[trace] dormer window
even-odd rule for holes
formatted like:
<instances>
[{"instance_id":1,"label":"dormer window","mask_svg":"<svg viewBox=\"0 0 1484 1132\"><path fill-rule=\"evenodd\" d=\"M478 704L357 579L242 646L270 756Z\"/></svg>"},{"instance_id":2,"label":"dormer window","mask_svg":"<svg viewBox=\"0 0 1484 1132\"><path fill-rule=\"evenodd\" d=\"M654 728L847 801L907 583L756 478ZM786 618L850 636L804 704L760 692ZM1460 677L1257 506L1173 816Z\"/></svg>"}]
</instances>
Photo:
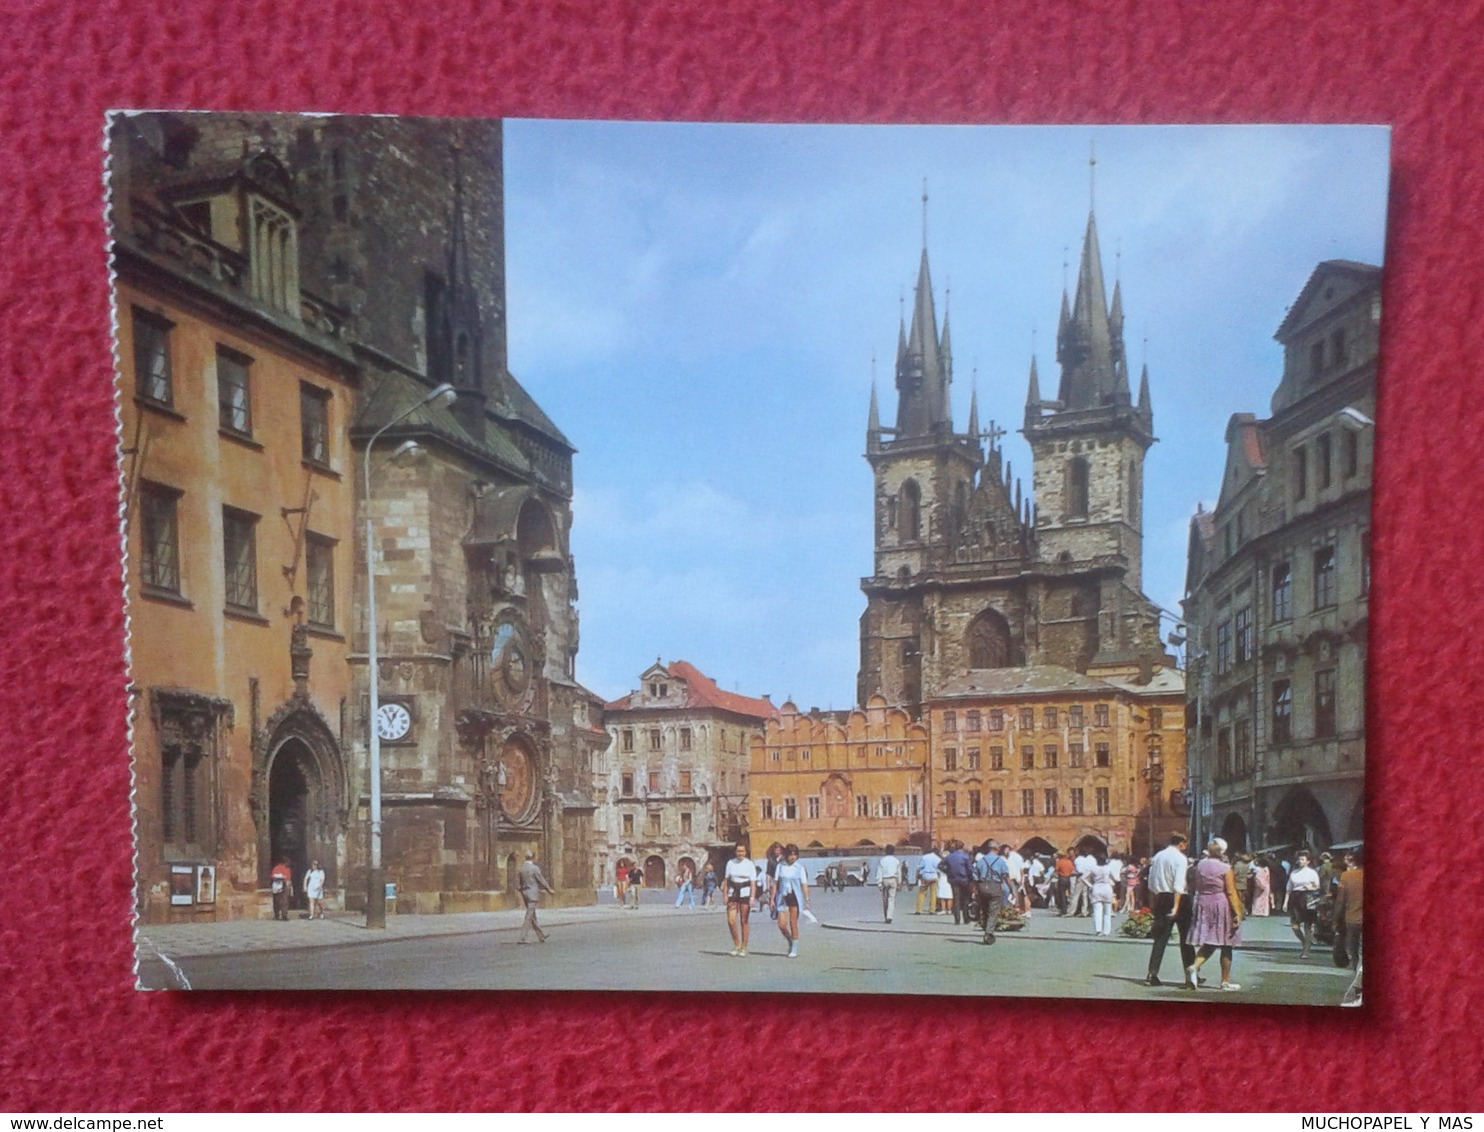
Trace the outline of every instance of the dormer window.
<instances>
[{"instance_id":1,"label":"dormer window","mask_svg":"<svg viewBox=\"0 0 1484 1132\"><path fill-rule=\"evenodd\" d=\"M247 196L249 232L248 254L252 295L267 306L297 316L299 312L299 288L297 226L291 214L255 194Z\"/></svg>"}]
</instances>

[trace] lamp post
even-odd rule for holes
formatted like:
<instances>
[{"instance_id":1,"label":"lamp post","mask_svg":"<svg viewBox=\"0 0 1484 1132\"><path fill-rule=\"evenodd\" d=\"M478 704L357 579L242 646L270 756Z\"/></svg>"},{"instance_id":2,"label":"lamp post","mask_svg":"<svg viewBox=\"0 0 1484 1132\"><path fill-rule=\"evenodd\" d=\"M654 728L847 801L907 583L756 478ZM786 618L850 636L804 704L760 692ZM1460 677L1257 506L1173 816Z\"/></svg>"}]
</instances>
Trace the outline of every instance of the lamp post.
<instances>
[{"instance_id":1,"label":"lamp post","mask_svg":"<svg viewBox=\"0 0 1484 1132\"><path fill-rule=\"evenodd\" d=\"M378 654L375 577L373 551L374 536L372 515L371 456L375 444L388 429L404 420L417 410L435 402L447 403L456 394L453 386L445 383L440 385L423 398L381 426L371 437L366 446L364 458L364 485L368 630L369 705L368 717L370 794L370 862L366 924L367 928L386 928L386 893L382 859L382 829Z\"/></svg>"}]
</instances>

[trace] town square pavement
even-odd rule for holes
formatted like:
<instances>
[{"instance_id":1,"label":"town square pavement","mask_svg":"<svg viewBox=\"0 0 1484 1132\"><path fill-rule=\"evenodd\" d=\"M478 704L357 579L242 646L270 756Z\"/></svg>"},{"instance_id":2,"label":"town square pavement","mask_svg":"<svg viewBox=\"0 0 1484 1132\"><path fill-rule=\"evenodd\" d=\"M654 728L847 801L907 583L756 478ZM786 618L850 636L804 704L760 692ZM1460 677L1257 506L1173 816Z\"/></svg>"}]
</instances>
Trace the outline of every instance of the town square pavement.
<instances>
[{"instance_id":1,"label":"town square pavement","mask_svg":"<svg viewBox=\"0 0 1484 1132\"><path fill-rule=\"evenodd\" d=\"M639 909L618 909L607 891L593 907L542 909L548 943L518 943L522 911L389 916L386 930L367 930L360 915L332 915L324 920L265 920L142 926L137 933L138 986L149 989L541 989L888 993L1136 999L1202 1006L1219 1003L1339 1004L1351 973L1334 967L1326 947L1304 960L1283 916L1246 919L1232 974L1240 992L1183 989L1178 949L1172 939L1165 955L1160 988L1143 986L1151 944L1121 937L1096 938L1089 920L1036 909L1024 931L998 934L994 946L983 946L975 929L954 925L950 915L913 915L913 893L899 894L892 924L883 923L878 891L859 887L841 893L814 890L812 904L820 923L804 925L797 959L786 958L786 943L767 913L753 913L750 955L735 959L723 911L675 909L673 892L647 891ZM1204 969L1211 988L1220 980L1215 958Z\"/></svg>"}]
</instances>

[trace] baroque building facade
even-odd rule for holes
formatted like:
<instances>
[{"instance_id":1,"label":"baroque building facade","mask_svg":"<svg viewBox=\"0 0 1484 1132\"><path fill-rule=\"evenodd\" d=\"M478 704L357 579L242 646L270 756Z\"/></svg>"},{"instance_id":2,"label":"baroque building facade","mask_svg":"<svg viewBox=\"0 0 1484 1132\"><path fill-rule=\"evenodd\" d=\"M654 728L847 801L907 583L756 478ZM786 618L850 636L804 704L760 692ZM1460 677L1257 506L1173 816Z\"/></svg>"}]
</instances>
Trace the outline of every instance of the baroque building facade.
<instances>
[{"instance_id":1,"label":"baroque building facade","mask_svg":"<svg viewBox=\"0 0 1484 1132\"><path fill-rule=\"evenodd\" d=\"M175 333L193 381L218 403L217 436L201 438L203 495L222 490L240 448L261 458L239 478L247 502L223 500L223 538L178 543L185 574L207 576L234 568L262 565L261 636L293 632L292 685L272 671L271 656L235 644L242 609L212 606L204 619L232 624L209 639L217 675L207 693L229 740L196 757L199 804L229 815L196 856L233 864L230 914L261 914L270 858L325 864L332 904L361 907L369 881L369 642L375 632L382 705L382 803L386 872L400 911L438 911L514 903L513 867L525 850L536 851L563 900L590 900L591 756L604 745L600 701L576 682L577 589L569 548L572 445L508 371L506 352L501 124L494 122L244 114L120 116L112 128L115 259L160 277L165 259L176 290L235 296L204 332ZM134 676L139 695L186 679L161 662L177 649L176 628L135 619ZM174 797L164 785L138 794L141 885L186 846L145 840ZM149 472L159 441L130 438L126 404L126 473L162 498L183 485ZM146 727L135 741L141 783L172 758ZM121 336L125 393L157 360ZM130 578L131 614L164 602ZM261 545L281 524L293 530L294 554ZM281 376L267 364L266 336L292 359ZM377 624L367 622L367 550L376 583ZM213 337L215 365L200 364L195 338ZM249 556L228 518L260 538ZM185 323L145 305L145 324ZM131 547L157 522L130 520ZM153 430L180 424L147 407ZM338 598L333 621L323 621L326 588ZM442 383L454 387L450 402L429 399ZM277 594L279 567L295 594Z\"/></svg>"},{"instance_id":2,"label":"baroque building facade","mask_svg":"<svg viewBox=\"0 0 1484 1132\"><path fill-rule=\"evenodd\" d=\"M747 838L751 742L779 712L768 700L726 691L688 661L678 660L665 665L658 660L641 675L639 688L603 707L608 747L595 767L593 795L598 798L591 880L595 886L614 883L617 869L640 865L648 887L665 887L687 866L698 880L709 860L721 874L737 840Z\"/></svg>"},{"instance_id":3,"label":"baroque building facade","mask_svg":"<svg viewBox=\"0 0 1484 1132\"><path fill-rule=\"evenodd\" d=\"M977 844L987 836L1040 852L1076 846L1150 854L1187 823L1183 677L1176 668L1159 666L1149 671L1095 677L1050 665L971 672L946 685L926 709L932 748L933 833L938 842L950 837Z\"/></svg>"},{"instance_id":4,"label":"baroque building facade","mask_svg":"<svg viewBox=\"0 0 1484 1132\"><path fill-rule=\"evenodd\" d=\"M1318 264L1274 336L1283 347L1283 371L1266 419L1239 412L1228 421L1224 473L1216 508L1192 519L1185 605L1190 635L1189 744L1202 828L1248 848L1322 846L1362 837L1371 496L1381 271L1371 265L1335 259Z\"/></svg>"}]
</instances>

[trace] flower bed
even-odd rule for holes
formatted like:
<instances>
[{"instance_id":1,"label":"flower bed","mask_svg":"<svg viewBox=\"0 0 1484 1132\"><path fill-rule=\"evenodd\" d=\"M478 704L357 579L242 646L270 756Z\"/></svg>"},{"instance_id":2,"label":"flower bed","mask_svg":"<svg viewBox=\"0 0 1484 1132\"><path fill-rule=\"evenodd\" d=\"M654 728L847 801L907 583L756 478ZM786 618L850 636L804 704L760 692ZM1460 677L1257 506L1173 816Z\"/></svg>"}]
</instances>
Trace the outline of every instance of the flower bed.
<instances>
[{"instance_id":1,"label":"flower bed","mask_svg":"<svg viewBox=\"0 0 1484 1132\"><path fill-rule=\"evenodd\" d=\"M1127 937L1141 939L1149 938L1152 932L1153 912L1145 907L1136 911L1131 912L1120 927L1120 934Z\"/></svg>"}]
</instances>

